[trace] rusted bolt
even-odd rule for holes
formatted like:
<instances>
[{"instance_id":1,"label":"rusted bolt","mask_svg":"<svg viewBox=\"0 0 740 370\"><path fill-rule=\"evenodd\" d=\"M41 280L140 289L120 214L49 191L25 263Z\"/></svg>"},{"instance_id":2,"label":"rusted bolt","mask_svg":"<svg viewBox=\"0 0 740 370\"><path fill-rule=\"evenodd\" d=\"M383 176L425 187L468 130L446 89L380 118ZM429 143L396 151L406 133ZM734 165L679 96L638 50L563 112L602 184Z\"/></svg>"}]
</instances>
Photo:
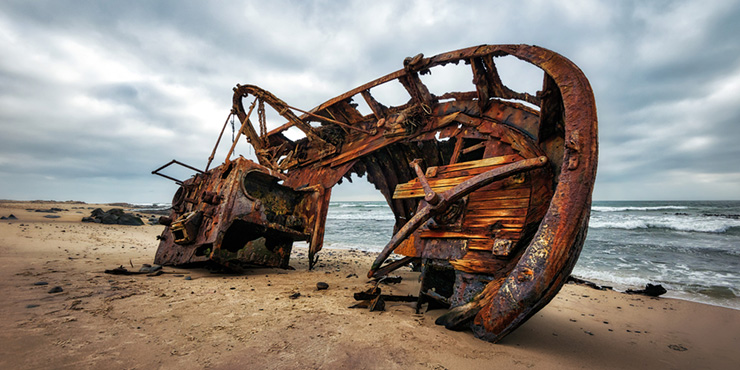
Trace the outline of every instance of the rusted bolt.
<instances>
[{"instance_id":1,"label":"rusted bolt","mask_svg":"<svg viewBox=\"0 0 740 370\"><path fill-rule=\"evenodd\" d=\"M533 270L529 268L523 268L519 273L517 276L517 280L520 282L524 282L532 280L533 276Z\"/></svg>"}]
</instances>

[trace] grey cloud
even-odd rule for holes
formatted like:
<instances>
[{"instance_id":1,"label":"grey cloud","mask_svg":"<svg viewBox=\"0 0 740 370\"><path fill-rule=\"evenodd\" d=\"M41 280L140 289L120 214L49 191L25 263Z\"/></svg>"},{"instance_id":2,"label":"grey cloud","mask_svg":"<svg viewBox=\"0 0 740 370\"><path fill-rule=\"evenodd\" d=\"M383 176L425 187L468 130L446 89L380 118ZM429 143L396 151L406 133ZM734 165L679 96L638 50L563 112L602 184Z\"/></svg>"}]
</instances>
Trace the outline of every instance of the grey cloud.
<instances>
[{"instance_id":1,"label":"grey cloud","mask_svg":"<svg viewBox=\"0 0 740 370\"><path fill-rule=\"evenodd\" d=\"M740 2L695 3L682 1L650 2L481 2L411 1L345 2L263 1L225 2L167 1L151 2L7 1L0 4L0 47L5 53L0 65L0 197L48 198L114 201L169 201L173 185L148 173L174 157L202 168L231 105L231 89L237 82L261 85L293 105L307 109L360 84L401 68L403 58L421 52L428 55L483 43L528 43L547 47L569 57L585 71L595 91L600 117L601 164L595 199L667 197L691 195L692 180L676 185L677 173L718 179L714 196L740 199L740 188L731 184L740 171L734 160L740 156L740 109L730 95L740 93L730 87L725 98L711 95L740 72L740 46L735 39L740 30Z\"/></svg>"}]
</instances>

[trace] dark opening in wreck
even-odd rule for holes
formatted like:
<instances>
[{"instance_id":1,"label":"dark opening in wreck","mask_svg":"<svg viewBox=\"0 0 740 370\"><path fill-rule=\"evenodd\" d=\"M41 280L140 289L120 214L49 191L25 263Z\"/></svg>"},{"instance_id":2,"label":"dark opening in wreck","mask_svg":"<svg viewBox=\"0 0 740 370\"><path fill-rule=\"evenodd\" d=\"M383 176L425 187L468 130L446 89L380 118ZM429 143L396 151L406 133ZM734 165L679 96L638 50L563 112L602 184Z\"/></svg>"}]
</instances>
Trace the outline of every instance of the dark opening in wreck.
<instances>
[{"instance_id":1,"label":"dark opening in wreck","mask_svg":"<svg viewBox=\"0 0 740 370\"><path fill-rule=\"evenodd\" d=\"M364 175L384 196L395 217L394 236L370 269L368 276L382 276L412 261L421 266L422 280L420 297L448 302L453 308L437 322L451 329L470 328L481 338L496 342L549 302L564 284L580 253L587 227L597 158L597 122L594 98L586 77L571 61L547 49L525 45L482 45L425 58L421 54L403 61L404 68L338 96L307 112L290 106L267 91L252 85L236 85L231 113L242 124L223 164L209 170L215 148L204 171L183 182L173 199L173 211L162 234L155 263L177 265L210 260L229 266L244 264L287 267L293 241L308 241L310 265L321 248L331 190L341 179ZM543 70L541 90L534 94L515 92L501 82L495 59L509 55ZM468 66L473 81L469 91L452 91L432 95L420 76L462 62ZM373 90L398 82L409 100L397 106L385 105L374 97ZM254 148L258 163L231 155L242 134ZM278 113L286 121L268 132L266 106ZM299 130L302 137L293 141L286 136L287 130ZM392 252L404 256L399 261L383 264ZM366 115L357 110L359 100L370 110Z\"/></svg>"}]
</instances>

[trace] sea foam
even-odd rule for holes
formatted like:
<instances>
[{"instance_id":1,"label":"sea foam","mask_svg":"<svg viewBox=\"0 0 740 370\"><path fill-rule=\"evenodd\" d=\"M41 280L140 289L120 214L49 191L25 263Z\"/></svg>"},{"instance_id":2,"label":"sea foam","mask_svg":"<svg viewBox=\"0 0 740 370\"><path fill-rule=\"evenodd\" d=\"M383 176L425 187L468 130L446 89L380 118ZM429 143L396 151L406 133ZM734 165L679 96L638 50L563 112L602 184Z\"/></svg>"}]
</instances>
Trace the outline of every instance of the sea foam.
<instances>
[{"instance_id":1,"label":"sea foam","mask_svg":"<svg viewBox=\"0 0 740 370\"><path fill-rule=\"evenodd\" d=\"M725 233L730 229L736 227L740 227L740 220L731 219L719 217L674 216L670 215L662 216L636 216L612 217L595 217L590 219L589 228L618 229L623 229L628 230L653 228L689 232L718 233Z\"/></svg>"}]
</instances>

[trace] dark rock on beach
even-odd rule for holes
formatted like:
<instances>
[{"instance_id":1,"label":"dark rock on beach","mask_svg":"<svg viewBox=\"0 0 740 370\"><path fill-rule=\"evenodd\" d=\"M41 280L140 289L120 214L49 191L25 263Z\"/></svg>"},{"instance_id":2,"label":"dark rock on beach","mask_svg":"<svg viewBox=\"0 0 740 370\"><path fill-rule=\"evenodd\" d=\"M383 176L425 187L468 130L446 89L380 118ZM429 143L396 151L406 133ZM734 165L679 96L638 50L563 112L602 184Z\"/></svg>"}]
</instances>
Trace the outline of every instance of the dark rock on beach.
<instances>
[{"instance_id":1,"label":"dark rock on beach","mask_svg":"<svg viewBox=\"0 0 740 370\"><path fill-rule=\"evenodd\" d=\"M628 289L625 293L632 294L639 294L653 297L657 297L668 292L661 284L655 285L647 283L645 289L637 290Z\"/></svg>"},{"instance_id":2,"label":"dark rock on beach","mask_svg":"<svg viewBox=\"0 0 740 370\"><path fill-rule=\"evenodd\" d=\"M64 209L53 207L49 209L35 209L34 212L41 213L55 213L65 211L69 211L66 209Z\"/></svg>"},{"instance_id":3,"label":"dark rock on beach","mask_svg":"<svg viewBox=\"0 0 740 370\"><path fill-rule=\"evenodd\" d=\"M83 222L92 222L106 224L114 224L138 226L145 224L140 218L133 215L125 213L122 209L115 208L108 211L104 211L100 208L97 208L91 212L91 216L82 219Z\"/></svg>"}]
</instances>

